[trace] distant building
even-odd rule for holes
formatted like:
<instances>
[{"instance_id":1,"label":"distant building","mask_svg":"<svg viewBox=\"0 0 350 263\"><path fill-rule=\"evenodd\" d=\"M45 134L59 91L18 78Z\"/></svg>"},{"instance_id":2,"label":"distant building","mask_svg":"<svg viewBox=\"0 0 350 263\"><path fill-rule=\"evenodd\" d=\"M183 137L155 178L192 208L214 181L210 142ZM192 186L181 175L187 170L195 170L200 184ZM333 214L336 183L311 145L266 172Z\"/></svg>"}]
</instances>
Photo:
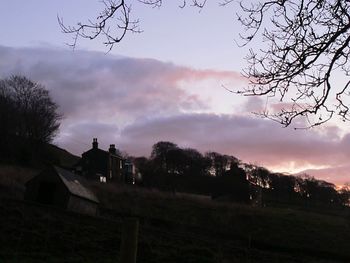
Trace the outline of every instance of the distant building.
<instances>
[{"instance_id":1,"label":"distant building","mask_svg":"<svg viewBox=\"0 0 350 263\"><path fill-rule=\"evenodd\" d=\"M134 165L132 161L130 160L125 159L124 161L123 159L123 173L125 182L129 184L135 184L136 176L135 166Z\"/></svg>"},{"instance_id":2,"label":"distant building","mask_svg":"<svg viewBox=\"0 0 350 263\"><path fill-rule=\"evenodd\" d=\"M76 212L88 214L96 216L99 202L95 195L87 188L82 184L81 179L76 175L64 169L54 166L41 172L26 183L25 199L28 200L38 202L43 204L50 205Z\"/></svg>"},{"instance_id":3,"label":"distant building","mask_svg":"<svg viewBox=\"0 0 350 263\"><path fill-rule=\"evenodd\" d=\"M132 162L124 159L122 157L118 152L114 144L111 144L108 151L103 150L98 148L98 143L97 138L94 138L92 144L92 148L82 154L82 158L80 164L81 174L88 179L90 179L106 183L107 182L119 182L134 183L134 170Z\"/></svg>"}]
</instances>

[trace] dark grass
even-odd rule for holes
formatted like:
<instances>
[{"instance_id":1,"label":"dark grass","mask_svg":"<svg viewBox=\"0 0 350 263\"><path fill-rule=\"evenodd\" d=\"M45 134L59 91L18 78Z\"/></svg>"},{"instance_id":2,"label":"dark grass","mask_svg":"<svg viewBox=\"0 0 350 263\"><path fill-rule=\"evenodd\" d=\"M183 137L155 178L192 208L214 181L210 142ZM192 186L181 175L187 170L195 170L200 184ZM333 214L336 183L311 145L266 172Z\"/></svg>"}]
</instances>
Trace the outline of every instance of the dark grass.
<instances>
[{"instance_id":1,"label":"dark grass","mask_svg":"<svg viewBox=\"0 0 350 263\"><path fill-rule=\"evenodd\" d=\"M138 262L192 262L219 262L223 263L234 262L350 262L350 218L346 212L326 214L304 211L288 208L260 208L236 204L220 203L179 198L167 193L128 186L121 186L90 184L97 194L102 204L99 217L92 217L13 199L21 194L11 195L3 194L0 200L0 262L119 262L119 250L123 216L131 215L140 217ZM7 193L11 192L11 186L16 184L18 190L21 181L17 179L15 184L7 184Z\"/></svg>"},{"instance_id":2,"label":"dark grass","mask_svg":"<svg viewBox=\"0 0 350 263\"><path fill-rule=\"evenodd\" d=\"M109 262L101 259L105 257L116 260L119 247L120 238L120 224L96 218L58 210L48 207L34 205L30 203L25 203L3 199L0 209L1 213L0 221L2 234L0 237L1 250L0 255L0 262Z\"/></svg>"}]
</instances>

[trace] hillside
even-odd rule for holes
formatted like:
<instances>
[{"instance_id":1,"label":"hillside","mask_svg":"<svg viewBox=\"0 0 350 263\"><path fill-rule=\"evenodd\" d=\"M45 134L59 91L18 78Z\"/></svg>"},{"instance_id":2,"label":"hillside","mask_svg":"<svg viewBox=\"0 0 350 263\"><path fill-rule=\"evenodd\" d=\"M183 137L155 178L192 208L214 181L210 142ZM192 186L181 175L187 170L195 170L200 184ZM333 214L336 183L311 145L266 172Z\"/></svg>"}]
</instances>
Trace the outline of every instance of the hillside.
<instances>
[{"instance_id":1,"label":"hillside","mask_svg":"<svg viewBox=\"0 0 350 263\"><path fill-rule=\"evenodd\" d=\"M71 167L77 163L79 161L80 157L74 155L69 152L68 151L57 146L52 144L48 144L47 147L48 152L52 155L55 160L60 166L65 167Z\"/></svg>"},{"instance_id":2,"label":"hillside","mask_svg":"<svg viewBox=\"0 0 350 263\"><path fill-rule=\"evenodd\" d=\"M122 215L137 215L140 219L138 262L289 262L350 262L350 254L348 250L350 242L350 219L349 210L337 215L331 215L279 208L259 208L235 204L228 204L179 198L170 194L127 186L93 184L89 185L97 194L102 204L99 217L90 217L31 203L21 201L21 193L25 187L20 187L25 175L34 171L24 168L0 166L0 171L7 170L17 174L16 182L15 195L10 191L3 193L0 201L1 213L0 262L118 262ZM2 183L8 174L0 173Z\"/></svg>"}]
</instances>

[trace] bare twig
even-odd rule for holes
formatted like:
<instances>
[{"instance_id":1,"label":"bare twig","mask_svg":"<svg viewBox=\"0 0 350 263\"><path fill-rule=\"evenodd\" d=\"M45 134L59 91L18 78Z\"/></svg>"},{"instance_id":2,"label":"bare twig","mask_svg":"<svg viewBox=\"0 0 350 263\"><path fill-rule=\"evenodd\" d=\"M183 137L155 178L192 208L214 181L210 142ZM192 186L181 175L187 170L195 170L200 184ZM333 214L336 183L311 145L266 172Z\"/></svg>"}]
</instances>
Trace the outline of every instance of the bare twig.
<instances>
[{"instance_id":1,"label":"bare twig","mask_svg":"<svg viewBox=\"0 0 350 263\"><path fill-rule=\"evenodd\" d=\"M62 18L58 17L58 21L63 33L72 34L73 36L73 42L69 45L75 49L79 38L83 38L93 40L101 36L105 36L107 38L103 43L110 51L115 44L120 42L125 36L127 32L131 32L138 33L142 31L139 28L139 21L130 19L131 5L129 5L123 0L101 0L104 5L104 9L100 12L94 22L90 20L86 23L77 22L77 26L66 26Z\"/></svg>"},{"instance_id":2,"label":"bare twig","mask_svg":"<svg viewBox=\"0 0 350 263\"><path fill-rule=\"evenodd\" d=\"M334 1L328 0L303 0L299 1L285 0L276 0L274 1L251 1L251 5L247 5L247 1L240 2L244 13L239 16L239 20L245 28L246 35L242 35L243 45L250 43L258 34L262 35L267 47L259 52L251 51L247 58L249 65L245 72L246 77L251 81L249 87L239 92L246 96L277 96L280 101L289 102L288 107L283 108L277 112L263 112L262 116L275 120L285 126L289 126L295 119L304 118L307 122L307 127L318 126L328 121L337 113L344 121L349 119L349 110L344 96L348 96L349 78L350 71L348 61L350 34L350 18L349 13L350 5L349 1L341 0ZM339 88L334 85L334 73L342 70L347 84L343 88Z\"/></svg>"},{"instance_id":3,"label":"bare twig","mask_svg":"<svg viewBox=\"0 0 350 263\"><path fill-rule=\"evenodd\" d=\"M260 115L276 121L287 127L296 119L304 119L307 127L317 126L323 124L338 114L343 121L349 120L349 106L347 100L349 95L350 71L349 55L350 51L350 1L346 0L240 0L241 11L237 14L238 19L245 29L241 36L240 46L245 46L251 43L260 36L264 47L256 51L251 49L247 57L248 66L243 72L250 82L249 86L242 90L235 91L225 88L230 91L246 96L259 96L276 97L287 106L277 111L266 109ZM75 26L66 26L61 18L57 18L63 32L73 35L73 41L70 45L75 48L79 37L92 40L102 36L106 37L104 44L110 50L125 37L128 32L142 32L139 28L139 21L131 19L131 7L126 0L102 0L104 8L93 22L79 23ZM207 0L178 0L180 9L190 5L201 10L207 5ZM347 84L342 87L335 86L334 72L342 72L344 77L343 81ZM137 0L141 3L153 7L162 7L163 0ZM220 6L226 6L238 0L218 0Z\"/></svg>"}]
</instances>

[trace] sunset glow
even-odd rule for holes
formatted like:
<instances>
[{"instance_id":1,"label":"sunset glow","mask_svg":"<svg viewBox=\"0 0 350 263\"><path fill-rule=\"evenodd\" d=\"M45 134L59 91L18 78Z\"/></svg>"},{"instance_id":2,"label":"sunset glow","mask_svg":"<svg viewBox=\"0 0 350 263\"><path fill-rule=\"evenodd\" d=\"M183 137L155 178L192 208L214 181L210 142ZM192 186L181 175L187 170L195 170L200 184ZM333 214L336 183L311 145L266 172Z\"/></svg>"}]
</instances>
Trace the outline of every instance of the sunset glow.
<instances>
[{"instance_id":1,"label":"sunset glow","mask_svg":"<svg viewBox=\"0 0 350 263\"><path fill-rule=\"evenodd\" d=\"M153 144L159 141L171 141L183 147L195 148L203 152L214 151L235 156L245 162L267 167L273 171L292 174L306 172L318 178L339 184L350 181L350 135L347 128L348 124L335 121L322 127L305 130L295 130L291 127L285 128L274 122L251 114L266 109L266 100L254 97L243 97L228 91L241 89L248 83L241 73L246 64L244 58L245 48L240 49L234 42L239 30L232 10L211 5L200 13L191 9L179 10L173 2L160 9L154 9L135 4L135 10L140 14L144 33L131 35L125 41L107 54L103 46L93 42L80 42L75 52L64 44L72 39L62 33L57 23L57 13L71 22L94 13L99 1L34 1L4 0L0 12L0 23L9 25L0 28L1 39L0 44L0 77L6 77L12 74L23 74L44 85L49 90L64 116L59 134L54 143L78 155L90 148L91 138L98 137L103 149L113 142L122 150L136 156L149 156ZM9 10L15 10L17 19L9 23ZM272 106L278 109L282 105L277 102ZM39 17L35 10L44 10ZM175 14L181 17L174 20Z\"/></svg>"}]
</instances>

